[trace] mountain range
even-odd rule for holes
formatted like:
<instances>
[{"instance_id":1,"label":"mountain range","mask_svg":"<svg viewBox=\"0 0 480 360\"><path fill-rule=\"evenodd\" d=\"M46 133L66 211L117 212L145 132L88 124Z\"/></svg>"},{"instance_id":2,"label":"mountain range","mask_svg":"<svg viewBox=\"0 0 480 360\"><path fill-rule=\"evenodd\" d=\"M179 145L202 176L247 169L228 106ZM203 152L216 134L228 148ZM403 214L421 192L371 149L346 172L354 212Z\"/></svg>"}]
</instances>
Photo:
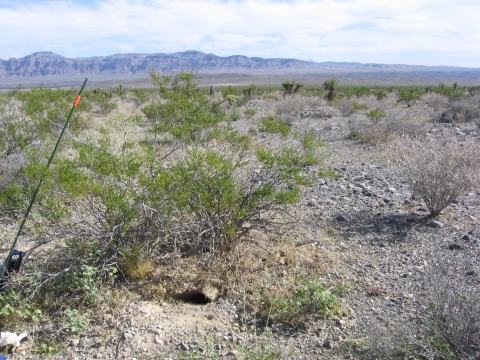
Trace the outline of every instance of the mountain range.
<instances>
[{"instance_id":1,"label":"mountain range","mask_svg":"<svg viewBox=\"0 0 480 360\"><path fill-rule=\"evenodd\" d=\"M102 76L106 75L119 76L125 76L146 75L151 69L163 72L174 72L183 69L188 70L193 69L201 73L292 74L330 74L372 76L380 74L387 77L410 76L433 78L451 78L475 80L480 78L480 69L442 66L367 64L352 62L320 62L306 61L289 58L270 58L250 57L239 55L223 57L191 50L189 51L166 54L162 53L154 54L121 54L80 58L69 58L50 52L37 52L22 58L11 58L7 60L0 59L0 79L18 79L33 78L38 79L56 77L85 76Z\"/></svg>"}]
</instances>

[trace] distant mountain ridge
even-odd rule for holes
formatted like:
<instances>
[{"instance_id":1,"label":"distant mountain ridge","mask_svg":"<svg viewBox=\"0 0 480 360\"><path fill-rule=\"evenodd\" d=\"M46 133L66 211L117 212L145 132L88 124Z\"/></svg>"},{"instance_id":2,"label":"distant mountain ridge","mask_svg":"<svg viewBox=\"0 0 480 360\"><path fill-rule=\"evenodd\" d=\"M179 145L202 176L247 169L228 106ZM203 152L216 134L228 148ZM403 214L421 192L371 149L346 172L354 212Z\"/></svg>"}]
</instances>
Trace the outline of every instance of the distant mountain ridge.
<instances>
[{"instance_id":1,"label":"distant mountain ridge","mask_svg":"<svg viewBox=\"0 0 480 360\"><path fill-rule=\"evenodd\" d=\"M0 59L0 78L36 78L58 76L63 77L85 75L131 75L146 74L152 69L163 72L194 69L201 72L223 73L227 72L238 73L268 73L272 72L299 73L377 73L382 72L387 76L402 73L420 73L424 76L453 76L461 78L480 79L480 69L439 66L368 64L353 62L316 62L287 58L265 58L236 55L224 57L192 50L167 54L117 54L109 56L104 56L69 58L50 52L37 52L22 58L11 58L7 60Z\"/></svg>"}]
</instances>

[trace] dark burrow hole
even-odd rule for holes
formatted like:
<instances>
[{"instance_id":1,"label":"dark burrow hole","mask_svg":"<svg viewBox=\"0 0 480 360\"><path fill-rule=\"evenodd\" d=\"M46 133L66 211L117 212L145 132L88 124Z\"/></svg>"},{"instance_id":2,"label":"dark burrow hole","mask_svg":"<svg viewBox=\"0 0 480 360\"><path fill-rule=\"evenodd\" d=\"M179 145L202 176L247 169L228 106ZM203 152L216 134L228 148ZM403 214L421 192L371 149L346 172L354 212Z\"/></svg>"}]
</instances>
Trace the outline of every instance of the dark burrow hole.
<instances>
[{"instance_id":1,"label":"dark burrow hole","mask_svg":"<svg viewBox=\"0 0 480 360\"><path fill-rule=\"evenodd\" d=\"M211 302L211 300L201 292L197 290L190 290L192 291L187 291L183 293L177 294L172 296L173 298L174 299L187 303L202 305L204 305Z\"/></svg>"}]
</instances>

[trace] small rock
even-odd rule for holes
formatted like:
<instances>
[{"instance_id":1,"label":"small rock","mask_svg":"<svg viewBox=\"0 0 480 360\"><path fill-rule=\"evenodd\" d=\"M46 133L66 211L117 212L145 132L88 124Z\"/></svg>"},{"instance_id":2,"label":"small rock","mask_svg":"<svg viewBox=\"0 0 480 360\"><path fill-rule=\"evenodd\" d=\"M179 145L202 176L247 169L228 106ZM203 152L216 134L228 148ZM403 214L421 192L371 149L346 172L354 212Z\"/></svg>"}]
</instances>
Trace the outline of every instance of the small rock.
<instances>
[{"instance_id":1,"label":"small rock","mask_svg":"<svg viewBox=\"0 0 480 360\"><path fill-rule=\"evenodd\" d=\"M133 338L133 335L131 333L125 332L123 335L123 339L126 340Z\"/></svg>"},{"instance_id":2,"label":"small rock","mask_svg":"<svg viewBox=\"0 0 480 360\"><path fill-rule=\"evenodd\" d=\"M189 346L187 345L183 342L182 342L178 345L179 349L186 351L190 350L189 349Z\"/></svg>"},{"instance_id":3,"label":"small rock","mask_svg":"<svg viewBox=\"0 0 480 360\"><path fill-rule=\"evenodd\" d=\"M464 235L462 239L468 241L470 241L472 238L472 236L468 234Z\"/></svg>"},{"instance_id":4,"label":"small rock","mask_svg":"<svg viewBox=\"0 0 480 360\"><path fill-rule=\"evenodd\" d=\"M154 343L159 345L163 345L164 344L162 340L157 337L154 337Z\"/></svg>"},{"instance_id":5,"label":"small rock","mask_svg":"<svg viewBox=\"0 0 480 360\"><path fill-rule=\"evenodd\" d=\"M473 270L468 271L466 272L466 276L475 276L475 271Z\"/></svg>"},{"instance_id":6,"label":"small rock","mask_svg":"<svg viewBox=\"0 0 480 360\"><path fill-rule=\"evenodd\" d=\"M309 200L308 205L309 206L314 207L318 207L318 201L315 199L313 198Z\"/></svg>"},{"instance_id":7,"label":"small rock","mask_svg":"<svg viewBox=\"0 0 480 360\"><path fill-rule=\"evenodd\" d=\"M147 331L150 333L156 334L160 334L161 333L161 329L160 329L156 327L155 328L151 328Z\"/></svg>"},{"instance_id":8,"label":"small rock","mask_svg":"<svg viewBox=\"0 0 480 360\"><path fill-rule=\"evenodd\" d=\"M463 250L465 249L465 245L461 243L455 242L457 243L450 244L449 247L450 250Z\"/></svg>"},{"instance_id":9,"label":"small rock","mask_svg":"<svg viewBox=\"0 0 480 360\"><path fill-rule=\"evenodd\" d=\"M323 342L323 348L330 349L332 349L332 345L330 341L328 340L327 340Z\"/></svg>"},{"instance_id":10,"label":"small rock","mask_svg":"<svg viewBox=\"0 0 480 360\"><path fill-rule=\"evenodd\" d=\"M442 222L434 220L432 220L429 224L430 227L438 229L443 228L444 224Z\"/></svg>"},{"instance_id":11,"label":"small rock","mask_svg":"<svg viewBox=\"0 0 480 360\"><path fill-rule=\"evenodd\" d=\"M54 331L53 328L53 324L48 324L44 326L42 330L42 331L46 333L50 333Z\"/></svg>"},{"instance_id":12,"label":"small rock","mask_svg":"<svg viewBox=\"0 0 480 360\"><path fill-rule=\"evenodd\" d=\"M350 222L351 220L351 216L347 214L342 214L344 215L338 215L336 218L337 221L341 221Z\"/></svg>"},{"instance_id":13,"label":"small rock","mask_svg":"<svg viewBox=\"0 0 480 360\"><path fill-rule=\"evenodd\" d=\"M77 339L72 339L70 342L70 346L74 347L79 345L79 340Z\"/></svg>"},{"instance_id":14,"label":"small rock","mask_svg":"<svg viewBox=\"0 0 480 360\"><path fill-rule=\"evenodd\" d=\"M343 320L335 316L332 318L339 327L342 328L346 325L346 322Z\"/></svg>"}]
</instances>

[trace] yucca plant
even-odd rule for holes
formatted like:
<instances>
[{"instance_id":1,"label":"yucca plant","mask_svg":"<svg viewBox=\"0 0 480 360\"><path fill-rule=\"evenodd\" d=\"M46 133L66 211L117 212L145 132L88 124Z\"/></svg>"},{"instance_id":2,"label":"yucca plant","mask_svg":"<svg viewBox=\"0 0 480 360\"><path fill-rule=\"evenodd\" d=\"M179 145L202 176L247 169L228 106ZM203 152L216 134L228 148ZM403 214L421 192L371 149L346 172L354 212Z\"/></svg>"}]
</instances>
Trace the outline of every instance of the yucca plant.
<instances>
[{"instance_id":1,"label":"yucca plant","mask_svg":"<svg viewBox=\"0 0 480 360\"><path fill-rule=\"evenodd\" d=\"M330 102L334 100L336 96L336 94L335 90L338 84L338 79L334 78L327 80L323 83L323 85L325 90L329 92L327 93L326 97L329 102Z\"/></svg>"},{"instance_id":2,"label":"yucca plant","mask_svg":"<svg viewBox=\"0 0 480 360\"><path fill-rule=\"evenodd\" d=\"M294 89L295 84L296 83L290 80L287 80L282 83L282 87L284 88L284 93L287 94L292 94Z\"/></svg>"},{"instance_id":3,"label":"yucca plant","mask_svg":"<svg viewBox=\"0 0 480 360\"><path fill-rule=\"evenodd\" d=\"M294 86L293 92L294 94L299 93L297 92L301 89L300 88L304 86L302 83L298 82L296 83L295 84L295 88Z\"/></svg>"}]
</instances>

